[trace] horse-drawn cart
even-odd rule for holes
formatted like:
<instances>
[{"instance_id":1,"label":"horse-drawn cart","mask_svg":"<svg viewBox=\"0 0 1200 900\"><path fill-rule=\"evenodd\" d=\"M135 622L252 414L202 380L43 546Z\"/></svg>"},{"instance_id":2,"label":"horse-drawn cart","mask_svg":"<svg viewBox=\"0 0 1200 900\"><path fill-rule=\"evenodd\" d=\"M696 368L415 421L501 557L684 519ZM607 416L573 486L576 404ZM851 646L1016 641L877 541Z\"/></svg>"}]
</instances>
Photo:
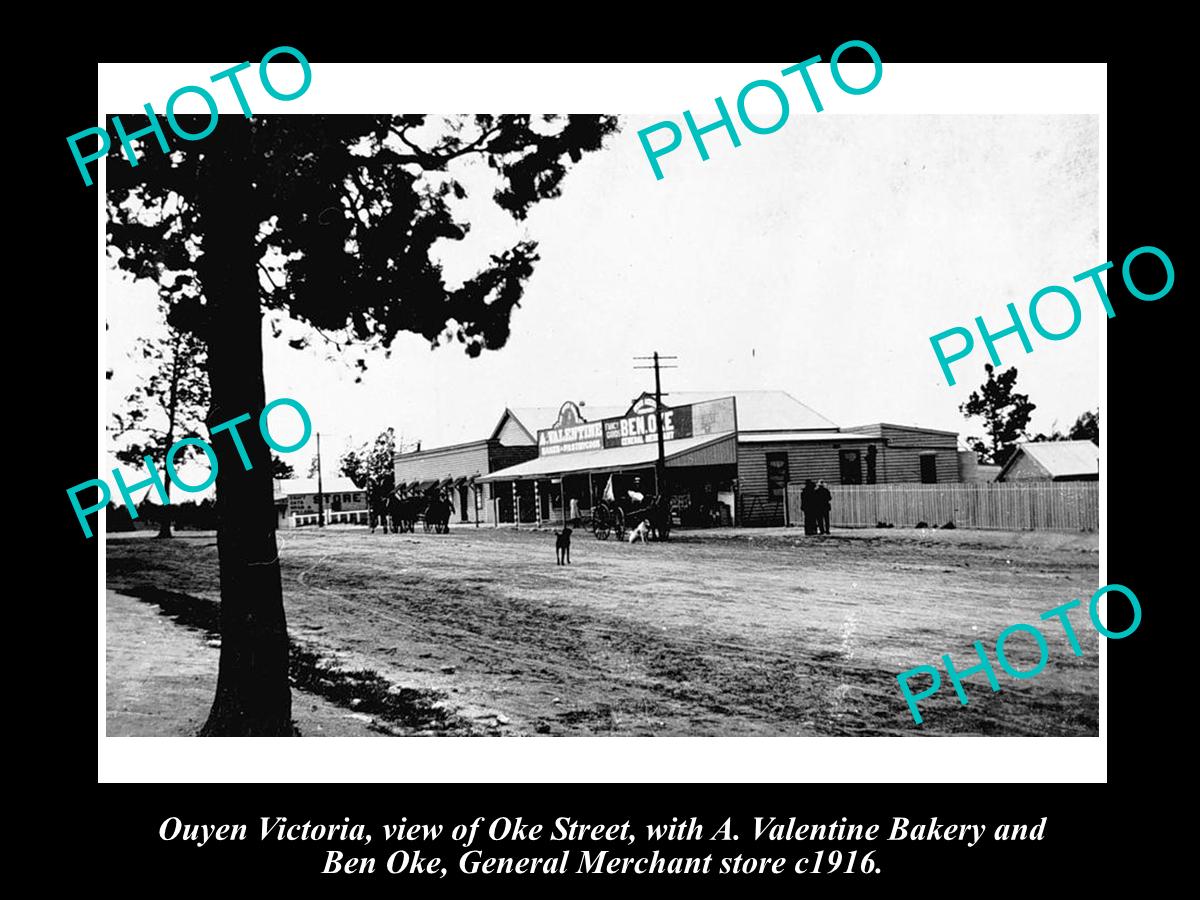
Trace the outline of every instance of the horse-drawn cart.
<instances>
[{"instance_id":1,"label":"horse-drawn cart","mask_svg":"<svg viewBox=\"0 0 1200 900\"><path fill-rule=\"evenodd\" d=\"M625 538L625 519L623 511L615 502L602 501L597 503L592 512L592 529L595 537L600 540L607 540L610 534L614 533L619 541Z\"/></svg>"},{"instance_id":2,"label":"horse-drawn cart","mask_svg":"<svg viewBox=\"0 0 1200 900\"><path fill-rule=\"evenodd\" d=\"M637 528L643 521L647 521L653 537L658 540L668 540L671 522L669 506L666 499L655 496L644 505L637 505L631 500L622 502L607 500L598 502L592 512L592 530L595 538L606 541L611 533L619 540L624 540L629 532Z\"/></svg>"}]
</instances>

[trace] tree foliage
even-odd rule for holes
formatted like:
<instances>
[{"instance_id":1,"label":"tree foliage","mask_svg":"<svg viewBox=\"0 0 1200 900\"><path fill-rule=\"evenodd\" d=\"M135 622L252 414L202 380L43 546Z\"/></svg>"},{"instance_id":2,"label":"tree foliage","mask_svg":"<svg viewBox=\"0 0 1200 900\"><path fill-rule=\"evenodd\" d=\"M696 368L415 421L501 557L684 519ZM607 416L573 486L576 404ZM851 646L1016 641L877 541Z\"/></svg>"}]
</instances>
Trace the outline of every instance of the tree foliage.
<instances>
[{"instance_id":1,"label":"tree foliage","mask_svg":"<svg viewBox=\"0 0 1200 900\"><path fill-rule=\"evenodd\" d=\"M271 460L272 470L272 477L277 480L285 480L295 478L295 471L293 466L274 453Z\"/></svg>"},{"instance_id":2,"label":"tree foliage","mask_svg":"<svg viewBox=\"0 0 1200 900\"><path fill-rule=\"evenodd\" d=\"M1089 440L1099 446L1099 409L1092 411L1086 411L1079 416L1066 434L1055 428L1048 434L1040 433L1032 438L1032 442L1064 441L1069 440Z\"/></svg>"},{"instance_id":3,"label":"tree foliage","mask_svg":"<svg viewBox=\"0 0 1200 900\"><path fill-rule=\"evenodd\" d=\"M960 411L968 420L976 418L982 419L987 440L974 436L967 439L971 446L980 456L982 462L1003 465L1014 450L1014 444L1024 436L1032 413L1036 408L1027 395L1016 391L1017 368L1012 367L996 375L992 364L985 364L986 380L978 390L972 392L965 403L960 405Z\"/></svg>"},{"instance_id":4,"label":"tree foliage","mask_svg":"<svg viewBox=\"0 0 1200 900\"><path fill-rule=\"evenodd\" d=\"M177 440L199 437L209 403L209 386L205 363L205 345L189 332L169 328L166 337L139 337L130 356L143 373L136 388L126 397L120 410L113 413L110 431L116 440L124 444L114 455L119 461L135 468L144 469L143 458L149 456L160 471L164 466L169 449ZM160 536L170 536L170 514L161 516ZM174 462L177 467L194 454L187 448L176 455ZM169 498L171 485L170 479L165 477L164 482Z\"/></svg>"},{"instance_id":5,"label":"tree foliage","mask_svg":"<svg viewBox=\"0 0 1200 900\"><path fill-rule=\"evenodd\" d=\"M387 497L395 489L395 457L398 444L394 428L389 427L378 435L371 446L365 443L344 452L338 462L338 471L353 482L356 487L365 490L368 504L372 509L383 498Z\"/></svg>"},{"instance_id":6,"label":"tree foliage","mask_svg":"<svg viewBox=\"0 0 1200 900\"><path fill-rule=\"evenodd\" d=\"M1069 438L1075 440L1089 440L1098 445L1100 441L1100 428L1099 409L1091 411L1086 411L1079 416L1069 432Z\"/></svg>"},{"instance_id":7,"label":"tree foliage","mask_svg":"<svg viewBox=\"0 0 1200 900\"><path fill-rule=\"evenodd\" d=\"M108 249L114 265L138 278L155 279L168 303L170 324L206 342L211 390L210 427L242 414L256 415L266 404L261 341L264 314L277 338L289 319L303 323L337 348L358 348L360 370L370 347L389 349L398 334L421 334L432 346L458 341L470 355L505 346L512 316L538 258L536 242L524 237L486 255L466 278L445 276L444 252L467 236L468 187L487 176L491 201L519 224L537 202L560 196L568 167L599 147L618 125L612 116L283 115L221 118L214 132L196 142L173 141L169 156L143 137L137 168L122 160L120 143L113 148L107 169ZM258 434L247 431L245 450L250 467L242 466L228 441L216 448L221 464L217 480L218 546L221 586L222 645L216 697L201 734L280 735L292 733L287 637L270 487L270 450ZM208 117L179 117L180 126L194 134L205 130ZM127 132L142 127L141 116L122 117ZM292 346L303 346L303 336L287 338Z\"/></svg>"},{"instance_id":8,"label":"tree foliage","mask_svg":"<svg viewBox=\"0 0 1200 900\"><path fill-rule=\"evenodd\" d=\"M568 165L595 149L617 128L614 117L593 115L330 116L226 117L209 137L190 145L177 142L170 157L162 157L152 142L137 169L122 162L109 166L109 248L118 266L136 276L160 278L172 306L173 320L202 337L210 322L197 265L205 246L206 181L215 169L222 182L235 172L241 215L253 225L255 275L263 308L309 323L341 347L355 342L388 347L399 333L416 332L435 345L457 339L470 355L505 346L510 319L537 258L537 242L524 239L495 254L460 286L447 284L439 258L439 242L462 242L471 227L459 212L467 195L463 177L471 164L485 163L494 173L493 202L520 221L537 201L559 196ZM243 130L244 141L226 140ZM203 127L194 119L183 127Z\"/></svg>"},{"instance_id":9,"label":"tree foliage","mask_svg":"<svg viewBox=\"0 0 1200 900\"><path fill-rule=\"evenodd\" d=\"M367 482L367 448L364 444L357 447L345 450L337 460L338 472L352 481L357 488L365 489Z\"/></svg>"},{"instance_id":10,"label":"tree foliage","mask_svg":"<svg viewBox=\"0 0 1200 900\"><path fill-rule=\"evenodd\" d=\"M211 530L217 528L217 518L214 501L206 496L199 501L188 500L174 502L167 507L154 502L148 497L138 504L139 516L137 522L160 526L168 514L172 525L177 529L196 529ZM136 531L138 526L122 511L122 515L116 517L118 527L106 529L110 531Z\"/></svg>"}]
</instances>

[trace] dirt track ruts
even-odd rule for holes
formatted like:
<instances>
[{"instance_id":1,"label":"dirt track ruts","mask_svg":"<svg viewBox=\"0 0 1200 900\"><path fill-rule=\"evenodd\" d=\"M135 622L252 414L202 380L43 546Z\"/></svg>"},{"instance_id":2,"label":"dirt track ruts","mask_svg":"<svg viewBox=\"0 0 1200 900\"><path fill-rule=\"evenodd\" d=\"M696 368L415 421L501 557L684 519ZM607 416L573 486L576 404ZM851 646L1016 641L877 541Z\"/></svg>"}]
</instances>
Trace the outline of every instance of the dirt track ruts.
<instances>
[{"instance_id":1,"label":"dirt track ruts","mask_svg":"<svg viewBox=\"0 0 1200 900\"><path fill-rule=\"evenodd\" d=\"M295 639L342 668L373 670L397 685L438 691L452 710L480 733L758 735L1096 734L1098 718L1098 638L1084 616L1075 619L1084 655L1074 658L1058 625L1045 625L1051 662L1037 678L1018 683L1000 671L1002 692L992 694L981 674L968 681L969 705L961 706L947 680L938 696L921 704L926 723L915 727L896 684L895 674L949 653L961 669L974 664L974 639L992 647L1000 630L1016 622L1037 623L1039 614L1075 596L1087 600L1097 583L1096 536L900 531L842 532L820 540L788 530L677 534L669 543L629 546L575 532L572 566L555 566L553 534L457 527L449 535L372 535L357 527L280 532L280 554L289 627ZM113 589L154 587L219 600L214 535L184 532L171 541L155 541L146 535L108 536L108 583ZM1016 666L1036 662L1032 647L1015 638L1007 649Z\"/></svg>"}]
</instances>

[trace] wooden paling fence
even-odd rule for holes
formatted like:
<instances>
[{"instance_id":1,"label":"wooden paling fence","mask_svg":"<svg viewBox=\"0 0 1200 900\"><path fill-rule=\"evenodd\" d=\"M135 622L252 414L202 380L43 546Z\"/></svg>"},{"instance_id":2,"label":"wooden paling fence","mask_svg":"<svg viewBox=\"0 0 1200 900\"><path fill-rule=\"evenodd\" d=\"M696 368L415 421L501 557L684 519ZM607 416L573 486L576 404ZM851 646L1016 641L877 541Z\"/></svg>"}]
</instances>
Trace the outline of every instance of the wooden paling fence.
<instances>
[{"instance_id":1,"label":"wooden paling fence","mask_svg":"<svg viewBox=\"0 0 1200 900\"><path fill-rule=\"evenodd\" d=\"M880 523L897 527L912 527L921 522L940 527L952 521L957 528L1017 530L1094 531L1099 528L1099 482L1038 482L854 485L829 485L832 496L831 525L843 527L874 527ZM797 525L803 521L800 505L801 484L788 486L790 521Z\"/></svg>"}]
</instances>

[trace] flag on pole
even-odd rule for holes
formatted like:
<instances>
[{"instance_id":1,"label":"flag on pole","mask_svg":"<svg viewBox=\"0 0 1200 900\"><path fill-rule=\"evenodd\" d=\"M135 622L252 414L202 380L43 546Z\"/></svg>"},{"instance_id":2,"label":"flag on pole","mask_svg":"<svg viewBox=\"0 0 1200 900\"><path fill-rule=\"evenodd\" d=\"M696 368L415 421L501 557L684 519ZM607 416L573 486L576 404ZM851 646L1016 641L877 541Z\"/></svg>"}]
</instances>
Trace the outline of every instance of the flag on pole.
<instances>
[{"instance_id":1,"label":"flag on pole","mask_svg":"<svg viewBox=\"0 0 1200 900\"><path fill-rule=\"evenodd\" d=\"M610 502L614 501L615 497L613 487L613 477L611 474L603 494L603 499Z\"/></svg>"}]
</instances>

